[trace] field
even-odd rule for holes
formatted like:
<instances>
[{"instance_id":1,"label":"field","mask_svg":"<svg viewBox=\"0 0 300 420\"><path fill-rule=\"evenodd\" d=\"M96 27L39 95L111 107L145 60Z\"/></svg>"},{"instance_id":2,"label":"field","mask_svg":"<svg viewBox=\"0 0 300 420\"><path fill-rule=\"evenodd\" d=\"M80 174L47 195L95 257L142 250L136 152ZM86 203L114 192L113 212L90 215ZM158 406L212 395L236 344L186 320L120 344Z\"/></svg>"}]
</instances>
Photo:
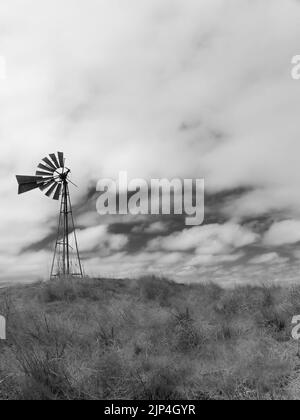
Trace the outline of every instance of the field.
<instances>
[{"instance_id":1,"label":"field","mask_svg":"<svg viewBox=\"0 0 300 420\"><path fill-rule=\"evenodd\" d=\"M300 361L297 344L291 337L291 321L293 316L300 314L300 287L282 288L269 286L253 287L248 286L225 290L214 284L188 285L179 285L167 280L149 277L137 280L116 280L90 279L79 281L69 280L8 288L0 290L0 314L7 318L8 328L8 340L0 342L0 400L11 399L40 400L107 399L156 399L223 400L300 399Z\"/></svg>"}]
</instances>

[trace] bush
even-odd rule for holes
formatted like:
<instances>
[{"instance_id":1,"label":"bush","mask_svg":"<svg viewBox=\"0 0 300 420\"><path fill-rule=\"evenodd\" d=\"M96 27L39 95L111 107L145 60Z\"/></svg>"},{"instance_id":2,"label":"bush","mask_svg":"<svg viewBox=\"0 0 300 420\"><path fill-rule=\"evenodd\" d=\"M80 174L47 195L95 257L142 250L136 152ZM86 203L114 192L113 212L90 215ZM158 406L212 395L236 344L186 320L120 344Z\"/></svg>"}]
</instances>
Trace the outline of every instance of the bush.
<instances>
[{"instance_id":1,"label":"bush","mask_svg":"<svg viewBox=\"0 0 300 420\"><path fill-rule=\"evenodd\" d=\"M140 279L139 282L140 293L141 297L145 300L156 301L163 306L168 306L170 297L174 296L175 291L174 290L175 284L166 279L150 276L152 277L145 277Z\"/></svg>"},{"instance_id":2,"label":"bush","mask_svg":"<svg viewBox=\"0 0 300 420\"><path fill-rule=\"evenodd\" d=\"M291 320L290 316L288 312L282 308L275 306L270 306L268 307L263 307L258 315L258 323L260 327L265 328L268 333L272 335L275 340L280 341L290 341L290 330Z\"/></svg>"},{"instance_id":3,"label":"bush","mask_svg":"<svg viewBox=\"0 0 300 420\"><path fill-rule=\"evenodd\" d=\"M186 312L176 314L174 322L174 346L177 351L184 353L189 352L199 347L204 343L204 339L201 335L200 330L196 328L195 322L192 318L188 309L186 309Z\"/></svg>"},{"instance_id":4,"label":"bush","mask_svg":"<svg viewBox=\"0 0 300 420\"><path fill-rule=\"evenodd\" d=\"M32 349L26 351L20 350L17 356L21 369L25 375L24 384L21 391L21 398L25 399L52 400L63 399L68 400L76 398L77 396L72 387L68 373L65 368L64 360L56 358L50 353L37 351Z\"/></svg>"},{"instance_id":5,"label":"bush","mask_svg":"<svg viewBox=\"0 0 300 420\"><path fill-rule=\"evenodd\" d=\"M58 302L62 301L69 302L73 302L77 299L81 298L85 299L96 300L99 298L97 287L95 287L95 282L87 279L74 279L71 278L67 279L61 279L52 281L44 284L40 292L39 296L41 301L45 303Z\"/></svg>"}]
</instances>

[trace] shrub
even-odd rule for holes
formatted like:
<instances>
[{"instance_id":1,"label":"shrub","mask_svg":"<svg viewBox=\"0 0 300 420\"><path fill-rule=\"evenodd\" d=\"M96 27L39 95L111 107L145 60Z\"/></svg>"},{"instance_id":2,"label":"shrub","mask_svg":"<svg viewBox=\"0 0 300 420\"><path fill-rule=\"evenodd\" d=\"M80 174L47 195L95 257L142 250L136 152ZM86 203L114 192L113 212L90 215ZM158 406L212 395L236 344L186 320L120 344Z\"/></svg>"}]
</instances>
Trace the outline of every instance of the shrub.
<instances>
[{"instance_id":1,"label":"shrub","mask_svg":"<svg viewBox=\"0 0 300 420\"><path fill-rule=\"evenodd\" d=\"M272 335L275 340L280 341L289 341L290 337L290 316L288 312L282 308L277 306L268 306L262 308L258 315L258 325L266 329L268 333Z\"/></svg>"},{"instance_id":2,"label":"shrub","mask_svg":"<svg viewBox=\"0 0 300 420\"><path fill-rule=\"evenodd\" d=\"M99 297L97 287L95 287L95 282L88 279L74 279L70 278L68 279L61 279L48 282L44 284L40 292L39 296L41 301L45 303L58 302L60 301L73 302L77 299L81 298L86 299L97 300Z\"/></svg>"},{"instance_id":3,"label":"shrub","mask_svg":"<svg viewBox=\"0 0 300 420\"><path fill-rule=\"evenodd\" d=\"M196 327L195 322L192 318L188 309L186 309L186 312L176 314L174 321L174 346L177 351L185 353L193 350L202 345L205 339L201 335L200 330Z\"/></svg>"},{"instance_id":4,"label":"shrub","mask_svg":"<svg viewBox=\"0 0 300 420\"><path fill-rule=\"evenodd\" d=\"M166 279L162 278L158 278L153 276L149 277L140 278L139 283L140 293L141 297L145 300L155 301L159 302L162 306L166 306L169 304L169 300L174 294L174 290L175 284Z\"/></svg>"},{"instance_id":5,"label":"shrub","mask_svg":"<svg viewBox=\"0 0 300 420\"><path fill-rule=\"evenodd\" d=\"M21 368L25 375L24 384L21 391L21 397L26 400L31 399L45 400L68 399L72 399L76 398L76 394L73 389L71 383L68 373L65 368L65 364L63 359L56 359L51 353L38 351L30 348L30 351L19 350L17 357Z\"/></svg>"}]
</instances>

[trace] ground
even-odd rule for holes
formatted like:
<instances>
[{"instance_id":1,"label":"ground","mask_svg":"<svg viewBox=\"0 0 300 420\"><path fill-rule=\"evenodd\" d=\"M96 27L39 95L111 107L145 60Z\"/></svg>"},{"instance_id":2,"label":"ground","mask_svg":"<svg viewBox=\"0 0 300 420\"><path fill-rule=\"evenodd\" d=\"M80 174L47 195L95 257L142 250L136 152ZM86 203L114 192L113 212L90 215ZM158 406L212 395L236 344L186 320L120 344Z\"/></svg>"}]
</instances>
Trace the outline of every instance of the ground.
<instances>
[{"instance_id":1,"label":"ground","mask_svg":"<svg viewBox=\"0 0 300 420\"><path fill-rule=\"evenodd\" d=\"M291 321L294 315L300 315L300 287L283 288L270 286L252 287L248 286L225 290L214 284L180 285L165 279L151 277L135 280L90 279L78 280L66 280L0 289L0 314L7 318L7 341L0 342L0 399L60 400L87 399L164 399L217 400L300 399L300 359L298 353L298 343L291 338Z\"/></svg>"}]
</instances>

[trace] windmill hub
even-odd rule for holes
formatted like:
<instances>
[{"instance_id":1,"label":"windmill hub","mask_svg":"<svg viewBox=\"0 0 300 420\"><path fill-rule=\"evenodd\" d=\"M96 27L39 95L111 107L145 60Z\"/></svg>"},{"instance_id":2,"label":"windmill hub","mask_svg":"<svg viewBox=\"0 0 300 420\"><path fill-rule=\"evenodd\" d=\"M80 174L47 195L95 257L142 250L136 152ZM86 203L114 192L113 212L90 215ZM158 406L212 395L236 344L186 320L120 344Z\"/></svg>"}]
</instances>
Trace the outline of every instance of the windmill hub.
<instances>
[{"instance_id":1,"label":"windmill hub","mask_svg":"<svg viewBox=\"0 0 300 420\"><path fill-rule=\"evenodd\" d=\"M55 200L61 200L58 228L58 232L51 272L51 278L57 277L74 276L78 276L83 277L83 271L79 253L75 227L69 190L69 183L73 184L69 177L71 170L65 166L64 154L61 151L56 154L50 154L49 157L45 157L38 166L35 176L17 176L17 180L19 185L19 195L38 188L45 193L46 196ZM73 237L74 243L74 247L71 246L71 237Z\"/></svg>"},{"instance_id":2,"label":"windmill hub","mask_svg":"<svg viewBox=\"0 0 300 420\"><path fill-rule=\"evenodd\" d=\"M69 168L68 170L64 171L64 170L61 172L58 171L60 170L57 171L59 175L59 177L58 182L65 181L66 181L68 176L70 172Z\"/></svg>"}]
</instances>

